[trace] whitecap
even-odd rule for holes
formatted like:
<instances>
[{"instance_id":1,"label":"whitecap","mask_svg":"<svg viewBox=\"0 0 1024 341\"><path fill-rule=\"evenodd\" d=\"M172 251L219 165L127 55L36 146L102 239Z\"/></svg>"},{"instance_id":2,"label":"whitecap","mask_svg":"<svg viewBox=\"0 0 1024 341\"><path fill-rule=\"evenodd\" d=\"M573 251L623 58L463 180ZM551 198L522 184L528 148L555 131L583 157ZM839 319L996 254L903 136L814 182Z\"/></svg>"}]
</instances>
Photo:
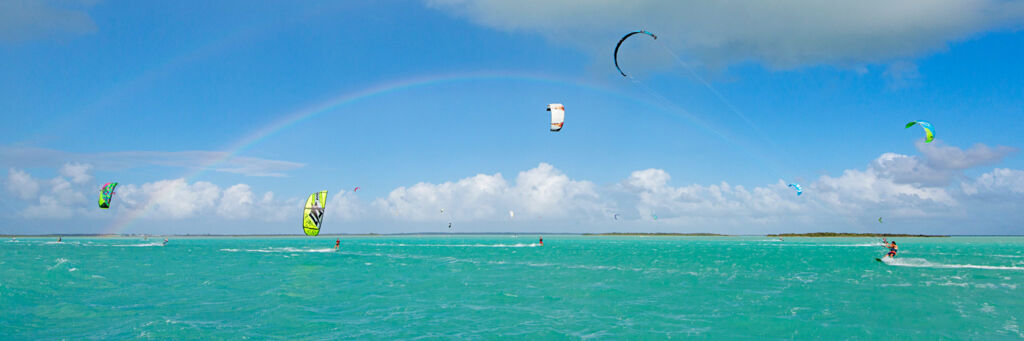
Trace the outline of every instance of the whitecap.
<instances>
[{"instance_id":1,"label":"whitecap","mask_svg":"<svg viewBox=\"0 0 1024 341\"><path fill-rule=\"evenodd\" d=\"M934 263L921 258L899 258L895 259L886 257L882 259L884 263L895 266L931 268L953 268L976 269L1001 270L1024 270L1024 267L1010 266L995 266L985 265L963 264L952 264Z\"/></svg>"}]
</instances>

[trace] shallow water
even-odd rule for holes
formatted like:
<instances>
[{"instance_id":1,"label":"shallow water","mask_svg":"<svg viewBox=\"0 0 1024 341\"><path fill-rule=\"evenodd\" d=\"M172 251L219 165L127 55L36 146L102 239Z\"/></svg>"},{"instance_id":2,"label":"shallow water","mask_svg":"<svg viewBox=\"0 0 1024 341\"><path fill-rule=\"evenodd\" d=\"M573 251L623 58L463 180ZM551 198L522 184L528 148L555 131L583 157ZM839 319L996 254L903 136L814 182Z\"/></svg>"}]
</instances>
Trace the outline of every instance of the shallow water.
<instances>
[{"instance_id":1,"label":"shallow water","mask_svg":"<svg viewBox=\"0 0 1024 341\"><path fill-rule=\"evenodd\" d=\"M762 237L635 237L545 236L545 246L536 245L536 236L505 236L343 237L340 252L332 250L335 238L173 238L167 246L144 240L121 238L65 238L61 244L48 237L0 241L0 339L214 338L365 339L521 337L624 339L698 336L704 338L904 338L1009 339L1024 338L1024 237L896 238L902 249L896 261L875 262L886 251L875 241L863 238L787 238L784 242Z\"/></svg>"}]
</instances>

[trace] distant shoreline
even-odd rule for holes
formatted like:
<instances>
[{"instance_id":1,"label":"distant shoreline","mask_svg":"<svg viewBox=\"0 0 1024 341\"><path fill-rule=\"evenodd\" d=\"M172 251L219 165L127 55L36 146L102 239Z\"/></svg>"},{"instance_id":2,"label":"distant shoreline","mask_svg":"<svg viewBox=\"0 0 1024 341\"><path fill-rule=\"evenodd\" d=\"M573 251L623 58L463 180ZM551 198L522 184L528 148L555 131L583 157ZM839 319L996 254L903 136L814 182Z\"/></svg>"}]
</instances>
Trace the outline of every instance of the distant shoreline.
<instances>
[{"instance_id":1,"label":"distant shoreline","mask_svg":"<svg viewBox=\"0 0 1024 341\"><path fill-rule=\"evenodd\" d=\"M900 234L878 233L846 233L824 232L815 232L813 233L793 233L773 234L765 235L769 237L875 237L873 238L882 237L911 237L934 238L947 238L951 236L947 235L933 235L911 234Z\"/></svg>"},{"instance_id":2,"label":"distant shoreline","mask_svg":"<svg viewBox=\"0 0 1024 341\"><path fill-rule=\"evenodd\" d=\"M733 235L718 234L712 233L628 233L613 232L609 233L584 233L580 235L587 236L717 236L728 237Z\"/></svg>"},{"instance_id":3,"label":"distant shoreline","mask_svg":"<svg viewBox=\"0 0 1024 341\"><path fill-rule=\"evenodd\" d=\"M376 237L399 236L454 236L477 235L546 235L555 236L559 235L582 236L644 236L685 237L755 237L759 236L768 237L855 237L866 238L899 237L943 238L954 237L1020 237L1024 235L935 235L913 234L883 233L816 232L812 233L790 233L755 235L734 235L711 233L673 233L651 232L623 232L589 233L543 232L530 231L532 232L476 232L454 233L427 232L419 233L391 233L335 234L321 234L320 237ZM232 234L185 234L177 235L141 234L82 234L0 234L0 238L21 238L72 237L111 238L148 238L184 237L195 238L250 237L307 237L302 234L248 234L244 235Z\"/></svg>"}]
</instances>

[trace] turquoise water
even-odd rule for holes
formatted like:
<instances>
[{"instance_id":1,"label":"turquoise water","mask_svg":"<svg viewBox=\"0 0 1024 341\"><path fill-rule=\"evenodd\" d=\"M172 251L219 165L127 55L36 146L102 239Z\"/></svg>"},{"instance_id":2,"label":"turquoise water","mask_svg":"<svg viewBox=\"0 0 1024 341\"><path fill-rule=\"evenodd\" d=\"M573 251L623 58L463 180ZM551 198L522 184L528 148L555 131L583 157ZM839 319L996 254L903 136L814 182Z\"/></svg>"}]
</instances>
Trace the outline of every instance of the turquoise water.
<instances>
[{"instance_id":1,"label":"turquoise water","mask_svg":"<svg viewBox=\"0 0 1024 341\"><path fill-rule=\"evenodd\" d=\"M51 237L0 241L0 339L107 339L111 338L204 339L400 339L422 337L459 338L582 338L613 339L702 337L707 338L779 338L1016 339L1024 337L1024 237L896 238L902 248L897 262L889 264L874 261L885 252L876 242L862 238L794 238L779 242L763 237L631 237L545 236L545 246L536 247L536 235L510 236L343 237L340 252L333 252L334 238L172 238L167 246L133 238L67 238L59 245Z\"/></svg>"}]
</instances>

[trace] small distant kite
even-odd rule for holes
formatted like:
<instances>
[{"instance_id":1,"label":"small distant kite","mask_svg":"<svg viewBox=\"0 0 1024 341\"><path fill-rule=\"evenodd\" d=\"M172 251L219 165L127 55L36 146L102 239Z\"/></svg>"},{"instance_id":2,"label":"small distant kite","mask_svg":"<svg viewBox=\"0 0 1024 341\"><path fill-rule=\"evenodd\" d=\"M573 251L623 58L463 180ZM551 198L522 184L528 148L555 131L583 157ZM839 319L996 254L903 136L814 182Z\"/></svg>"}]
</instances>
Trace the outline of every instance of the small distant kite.
<instances>
[{"instance_id":1,"label":"small distant kite","mask_svg":"<svg viewBox=\"0 0 1024 341\"><path fill-rule=\"evenodd\" d=\"M650 36L656 40L657 36L651 33L644 30L637 31L631 32L622 37L616 46L614 52L613 57L616 69L621 73L623 77L630 77L622 71L618 63L618 59L617 55L620 47L625 40L630 37L637 34L645 34Z\"/></svg>"},{"instance_id":2,"label":"small distant kite","mask_svg":"<svg viewBox=\"0 0 1024 341\"><path fill-rule=\"evenodd\" d=\"M514 219L514 211L510 210L508 211L510 219Z\"/></svg>"},{"instance_id":3,"label":"small distant kite","mask_svg":"<svg viewBox=\"0 0 1024 341\"><path fill-rule=\"evenodd\" d=\"M358 187L358 186L354 188L353 191L354 192L358 191L361 187Z\"/></svg>"},{"instance_id":4,"label":"small distant kite","mask_svg":"<svg viewBox=\"0 0 1024 341\"><path fill-rule=\"evenodd\" d=\"M883 221L882 217L879 217L878 220L879 223L883 223Z\"/></svg>"},{"instance_id":5,"label":"small distant kite","mask_svg":"<svg viewBox=\"0 0 1024 341\"><path fill-rule=\"evenodd\" d=\"M796 183L791 183L787 185L787 186L795 189L798 196L802 195L802 186Z\"/></svg>"},{"instance_id":6,"label":"small distant kite","mask_svg":"<svg viewBox=\"0 0 1024 341\"><path fill-rule=\"evenodd\" d=\"M618 220L619 219L619 215L620 214L617 213L613 214L613 218L614 220Z\"/></svg>"},{"instance_id":7,"label":"small distant kite","mask_svg":"<svg viewBox=\"0 0 1024 341\"><path fill-rule=\"evenodd\" d=\"M934 139L934 129L931 123L924 121L912 121L905 124L905 129L909 128L915 125L921 126L924 130L926 134L925 142L928 143L932 142Z\"/></svg>"}]
</instances>

